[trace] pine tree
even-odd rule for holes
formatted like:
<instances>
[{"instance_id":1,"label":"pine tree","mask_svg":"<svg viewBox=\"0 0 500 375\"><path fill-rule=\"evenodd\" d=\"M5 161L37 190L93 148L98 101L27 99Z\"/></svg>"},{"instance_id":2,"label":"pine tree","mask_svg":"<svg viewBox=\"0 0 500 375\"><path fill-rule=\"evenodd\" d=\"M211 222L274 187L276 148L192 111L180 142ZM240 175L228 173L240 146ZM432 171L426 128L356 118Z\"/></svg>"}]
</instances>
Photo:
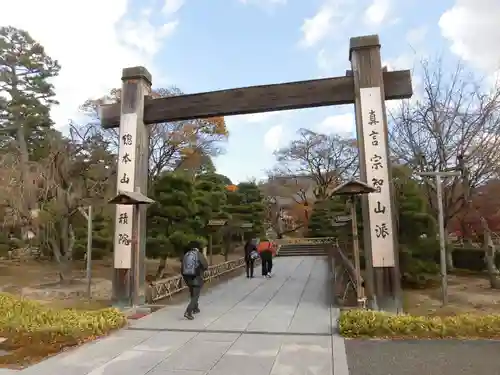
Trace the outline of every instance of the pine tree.
<instances>
[{"instance_id":1,"label":"pine tree","mask_svg":"<svg viewBox=\"0 0 500 375\"><path fill-rule=\"evenodd\" d=\"M319 200L314 203L308 225L308 237L335 237L342 241L346 241L350 235L351 227L349 224L342 226L334 226L333 223L336 216L341 215L348 215L346 202L346 198L337 197L325 200Z\"/></svg>"},{"instance_id":2,"label":"pine tree","mask_svg":"<svg viewBox=\"0 0 500 375\"><path fill-rule=\"evenodd\" d=\"M39 152L46 144L47 133L51 131L53 123L49 116L50 106L57 103L54 99L55 93L50 79L58 75L60 68L59 63L46 55L44 48L25 31L8 26L0 28L0 90L2 94L0 126L6 136L1 138L2 148L15 141L15 145L19 150L22 162L26 163L31 159L40 157Z\"/></svg>"},{"instance_id":3,"label":"pine tree","mask_svg":"<svg viewBox=\"0 0 500 375\"><path fill-rule=\"evenodd\" d=\"M146 250L147 256L155 258L160 258L161 262L157 272L157 277L161 277L166 265L166 261L167 257L180 256L190 240L204 240L196 229L200 227L199 220L197 216L197 207L195 199L196 194L193 182L185 176L170 172L166 172L155 183L153 187L152 197L156 202L148 209L147 236L147 245Z\"/></svg>"},{"instance_id":4,"label":"pine tree","mask_svg":"<svg viewBox=\"0 0 500 375\"><path fill-rule=\"evenodd\" d=\"M44 147L51 140L52 124L49 113L51 104L56 104L54 98L55 94L50 79L58 75L60 68L59 64L46 55L43 47L38 43L25 31L8 26L0 28L0 131L2 135L0 139L0 150L4 150L18 155L20 177L19 186L20 194L23 198L22 207L18 207L26 218L31 218L31 210L36 207L36 197L32 187L33 183L29 176L30 170L29 162L47 156L48 147Z\"/></svg>"},{"instance_id":5,"label":"pine tree","mask_svg":"<svg viewBox=\"0 0 500 375\"><path fill-rule=\"evenodd\" d=\"M239 183L236 191L227 193L227 205L225 209L231 216L231 221L235 223L252 223L252 228L246 231L248 236L263 236L265 233L264 223L265 219L265 205L264 198L257 184L252 182Z\"/></svg>"}]
</instances>

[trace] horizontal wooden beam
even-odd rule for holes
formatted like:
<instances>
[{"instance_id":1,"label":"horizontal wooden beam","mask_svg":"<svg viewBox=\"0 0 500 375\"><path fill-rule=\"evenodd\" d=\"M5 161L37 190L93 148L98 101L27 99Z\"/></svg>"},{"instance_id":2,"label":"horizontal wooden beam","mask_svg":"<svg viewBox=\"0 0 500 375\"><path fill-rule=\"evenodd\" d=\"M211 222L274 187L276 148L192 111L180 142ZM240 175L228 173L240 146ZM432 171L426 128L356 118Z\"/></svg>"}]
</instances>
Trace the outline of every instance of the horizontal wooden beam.
<instances>
[{"instance_id":1,"label":"horizontal wooden beam","mask_svg":"<svg viewBox=\"0 0 500 375\"><path fill-rule=\"evenodd\" d=\"M239 88L202 93L152 99L147 99L145 103L144 122L147 124L222 116L257 113L335 105L350 104L354 103L354 78L350 76L332 78ZM386 100L411 98L412 94L411 74L409 70L383 72ZM119 126L120 118L120 104L113 104L101 106L101 123L104 128L111 128Z\"/></svg>"}]
</instances>

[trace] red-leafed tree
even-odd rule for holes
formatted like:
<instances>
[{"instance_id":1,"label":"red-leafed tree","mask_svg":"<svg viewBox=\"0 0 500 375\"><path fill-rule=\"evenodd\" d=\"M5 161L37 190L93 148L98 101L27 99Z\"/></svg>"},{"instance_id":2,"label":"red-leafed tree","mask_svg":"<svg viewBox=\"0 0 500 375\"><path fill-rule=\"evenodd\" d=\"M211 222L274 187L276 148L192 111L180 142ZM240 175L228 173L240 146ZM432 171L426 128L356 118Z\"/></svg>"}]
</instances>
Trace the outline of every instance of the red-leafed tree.
<instances>
[{"instance_id":1,"label":"red-leafed tree","mask_svg":"<svg viewBox=\"0 0 500 375\"><path fill-rule=\"evenodd\" d=\"M491 231L495 233L500 233L500 180L493 180L477 188L470 198L469 208L460 211L450 222L450 232L459 233L461 237L467 240L476 240L484 235L484 229L481 223L481 217L483 217Z\"/></svg>"}]
</instances>

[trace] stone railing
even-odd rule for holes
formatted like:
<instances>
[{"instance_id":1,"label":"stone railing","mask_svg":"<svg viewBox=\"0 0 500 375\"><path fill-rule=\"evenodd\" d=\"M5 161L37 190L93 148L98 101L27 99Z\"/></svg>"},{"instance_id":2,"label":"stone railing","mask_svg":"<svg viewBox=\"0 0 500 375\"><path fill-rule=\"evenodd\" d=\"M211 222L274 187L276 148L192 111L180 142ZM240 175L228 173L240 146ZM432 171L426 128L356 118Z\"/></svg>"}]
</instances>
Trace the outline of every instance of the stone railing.
<instances>
[{"instance_id":1,"label":"stone railing","mask_svg":"<svg viewBox=\"0 0 500 375\"><path fill-rule=\"evenodd\" d=\"M291 238L279 239L272 241L279 246L286 245L298 245L323 244L336 243L338 238L334 237L312 237L310 238Z\"/></svg>"},{"instance_id":2,"label":"stone railing","mask_svg":"<svg viewBox=\"0 0 500 375\"><path fill-rule=\"evenodd\" d=\"M187 287L181 275L177 275L169 278L154 281L146 287L146 303L152 303L162 299L169 298L183 290ZM209 282L242 267L245 265L244 257L210 266L204 273L204 281ZM255 264L259 262L258 258Z\"/></svg>"},{"instance_id":3,"label":"stone railing","mask_svg":"<svg viewBox=\"0 0 500 375\"><path fill-rule=\"evenodd\" d=\"M337 237L317 237L315 238L294 238L278 239L273 241L276 245L276 255L278 255L280 250L282 246L287 245L307 245L330 244L337 244L338 242Z\"/></svg>"}]
</instances>

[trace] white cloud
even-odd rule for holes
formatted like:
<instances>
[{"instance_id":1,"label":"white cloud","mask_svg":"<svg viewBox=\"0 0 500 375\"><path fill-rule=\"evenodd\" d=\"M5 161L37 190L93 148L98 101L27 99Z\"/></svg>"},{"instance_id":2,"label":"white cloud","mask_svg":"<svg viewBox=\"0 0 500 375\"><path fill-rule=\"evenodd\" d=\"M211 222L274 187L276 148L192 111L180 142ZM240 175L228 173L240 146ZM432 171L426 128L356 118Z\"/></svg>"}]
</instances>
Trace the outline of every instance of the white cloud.
<instances>
[{"instance_id":1,"label":"white cloud","mask_svg":"<svg viewBox=\"0 0 500 375\"><path fill-rule=\"evenodd\" d=\"M442 35L451 42L451 50L462 59L472 64L487 74L493 74L500 71L500 29L498 25L500 18L500 2L496 0L456 0L454 6L446 11L440 18L439 23Z\"/></svg>"},{"instance_id":2,"label":"white cloud","mask_svg":"<svg viewBox=\"0 0 500 375\"><path fill-rule=\"evenodd\" d=\"M320 70L323 76L329 76L331 73L333 66L332 62L333 58L332 54L327 49L323 48L317 53L317 60L316 60L318 67Z\"/></svg>"},{"instance_id":3,"label":"white cloud","mask_svg":"<svg viewBox=\"0 0 500 375\"><path fill-rule=\"evenodd\" d=\"M357 7L351 0L324 0L324 1L316 13L312 17L304 19L301 29L302 36L299 45L303 47L312 47L317 45L329 37L334 38L342 34L341 29L347 25L352 25L352 16Z\"/></svg>"},{"instance_id":4,"label":"white cloud","mask_svg":"<svg viewBox=\"0 0 500 375\"><path fill-rule=\"evenodd\" d=\"M328 77L337 76L345 74L346 69L350 69L350 66L348 58L349 44L349 38L344 38L335 42L335 48L323 48L319 50L316 56L316 61L321 77Z\"/></svg>"},{"instance_id":5,"label":"white cloud","mask_svg":"<svg viewBox=\"0 0 500 375\"><path fill-rule=\"evenodd\" d=\"M274 118L282 114L278 111L274 111L276 112L265 112L246 115L245 116L246 121L250 123L261 123L267 121L272 118Z\"/></svg>"},{"instance_id":6,"label":"white cloud","mask_svg":"<svg viewBox=\"0 0 500 375\"><path fill-rule=\"evenodd\" d=\"M355 125L355 117L353 112L338 115L334 115L326 117L322 122L317 125L316 130L321 133L326 134L337 134L343 136L350 137L356 134Z\"/></svg>"},{"instance_id":7,"label":"white cloud","mask_svg":"<svg viewBox=\"0 0 500 375\"><path fill-rule=\"evenodd\" d=\"M184 0L164 0L164 4L162 8L161 12L166 15L172 15L178 12L180 9L184 4Z\"/></svg>"},{"instance_id":8,"label":"white cloud","mask_svg":"<svg viewBox=\"0 0 500 375\"><path fill-rule=\"evenodd\" d=\"M138 65L145 66L152 71L154 83L162 79L162 75L153 66L153 59L162 46L165 39L174 32L178 24L176 20L155 25L151 21L151 9L143 9L135 19L127 15L129 0L88 0L84 2L67 2L55 0L38 1L34 0L20 0L12 5L2 4L0 15L0 25L9 25L26 30L45 47L47 53L53 58L59 60L62 67L60 74L54 81L57 97L61 105L52 109L52 116L58 127L63 127L69 118L76 118L78 106L89 98L95 98L120 85L121 72L123 68Z\"/></svg>"},{"instance_id":9,"label":"white cloud","mask_svg":"<svg viewBox=\"0 0 500 375\"><path fill-rule=\"evenodd\" d=\"M394 58L390 58L382 61L382 65L387 67L389 71L402 70L413 69L415 65L415 62L417 58L416 54L405 53L398 56Z\"/></svg>"},{"instance_id":10,"label":"white cloud","mask_svg":"<svg viewBox=\"0 0 500 375\"><path fill-rule=\"evenodd\" d=\"M427 26L419 26L421 27L414 28L409 30L406 35L406 41L413 47L415 47L419 45L423 42L424 42L427 35L428 30Z\"/></svg>"},{"instance_id":11,"label":"white cloud","mask_svg":"<svg viewBox=\"0 0 500 375\"><path fill-rule=\"evenodd\" d=\"M301 28L303 35L301 42L300 42L302 46L309 47L314 46L320 42L332 31L333 23L332 21L335 15L334 10L331 6L323 6L313 17L305 19Z\"/></svg>"},{"instance_id":12,"label":"white cloud","mask_svg":"<svg viewBox=\"0 0 500 375\"><path fill-rule=\"evenodd\" d=\"M264 144L265 148L271 151L275 151L279 149L284 142L283 135L283 126L281 125L276 125L272 127L265 133L264 138Z\"/></svg>"},{"instance_id":13,"label":"white cloud","mask_svg":"<svg viewBox=\"0 0 500 375\"><path fill-rule=\"evenodd\" d=\"M231 128L242 126L252 126L248 124L256 126L267 126L271 125L271 121L275 123L280 123L284 121L292 115L297 110L284 110L282 111L264 112L260 113L241 115L237 115L231 116L226 119L227 125Z\"/></svg>"},{"instance_id":14,"label":"white cloud","mask_svg":"<svg viewBox=\"0 0 500 375\"><path fill-rule=\"evenodd\" d=\"M386 21L389 15L390 11L391 1L389 0L374 0L371 4L366 10L364 15L366 24L377 26L380 25L385 21Z\"/></svg>"},{"instance_id":15,"label":"white cloud","mask_svg":"<svg viewBox=\"0 0 500 375\"><path fill-rule=\"evenodd\" d=\"M258 5L256 6L266 7L278 5L286 5L288 1L289 0L239 0L240 3L247 5Z\"/></svg>"}]
</instances>

